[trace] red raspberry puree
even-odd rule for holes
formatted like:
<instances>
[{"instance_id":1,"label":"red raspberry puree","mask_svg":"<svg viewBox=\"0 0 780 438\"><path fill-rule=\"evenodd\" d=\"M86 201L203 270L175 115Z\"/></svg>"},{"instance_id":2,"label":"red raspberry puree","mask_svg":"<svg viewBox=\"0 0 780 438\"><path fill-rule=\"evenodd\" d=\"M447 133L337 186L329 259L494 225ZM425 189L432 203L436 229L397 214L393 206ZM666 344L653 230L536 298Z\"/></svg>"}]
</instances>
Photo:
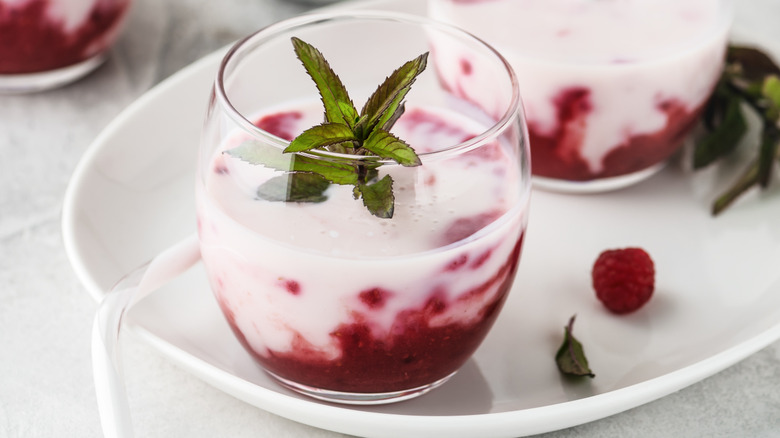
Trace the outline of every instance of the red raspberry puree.
<instances>
[{"instance_id":1,"label":"red raspberry puree","mask_svg":"<svg viewBox=\"0 0 780 438\"><path fill-rule=\"evenodd\" d=\"M528 121L530 144L533 160L533 174L539 176L574 181L588 181L600 178L614 177L640 171L667 160L679 149L686 136L696 124L701 108L688 112L684 106L673 100L664 101L658 105L658 109L666 115L667 121L664 128L651 134L631 136L619 145L615 145L602 160L602 169L598 172L593 172L580 154L584 132L587 128L586 116L592 109L589 89L582 87L574 87L563 91L554 99L557 125L552 134L543 134L539 132L532 120Z\"/></svg>"},{"instance_id":2,"label":"red raspberry puree","mask_svg":"<svg viewBox=\"0 0 780 438\"><path fill-rule=\"evenodd\" d=\"M129 5L129 0L105 1L96 2L85 21L71 31L66 31L62 22L52 21L46 11L55 0L35 0L9 5L0 0L0 69L0 74L16 74L42 72L69 66L90 58L106 50L113 41Z\"/></svg>"},{"instance_id":3,"label":"red raspberry puree","mask_svg":"<svg viewBox=\"0 0 780 438\"><path fill-rule=\"evenodd\" d=\"M254 351L237 325L232 311L222 303L219 303L234 333L242 344L265 369L283 378L316 388L358 393L392 392L417 388L446 377L462 366L475 351L487 334L495 321L511 287L517 268L523 241L521 236L507 261L485 282L459 297L458 301L474 300L494 287L499 286L496 295L480 309L479 318L469 324L452 323L439 326L431 326L430 321L452 304L445 299L445 291L433 288L423 307L407 309L398 313L390 333L383 337L375 337L370 330L371 309L381 308L386 300L392 299L393 292L376 289L357 292L368 309L366 313L353 315L353 322L343 324L330 334L340 344L341 356L330 361L308 345L302 337L298 337L291 352L271 352L267 357ZM458 260L447 269L474 269L474 263L462 263ZM481 264L488 255L475 258L475 263Z\"/></svg>"}]
</instances>

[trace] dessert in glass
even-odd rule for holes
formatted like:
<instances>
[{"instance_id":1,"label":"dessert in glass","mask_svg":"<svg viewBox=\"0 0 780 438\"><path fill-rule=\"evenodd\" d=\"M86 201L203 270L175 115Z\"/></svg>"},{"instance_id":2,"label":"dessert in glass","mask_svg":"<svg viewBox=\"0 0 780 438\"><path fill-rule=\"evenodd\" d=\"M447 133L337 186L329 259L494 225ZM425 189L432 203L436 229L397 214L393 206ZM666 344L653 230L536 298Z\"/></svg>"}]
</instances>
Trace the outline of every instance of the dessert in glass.
<instances>
[{"instance_id":1,"label":"dessert in glass","mask_svg":"<svg viewBox=\"0 0 780 438\"><path fill-rule=\"evenodd\" d=\"M82 77L93 70L103 62L107 51L115 41L120 31L130 4L130 0L0 0L0 93L31 92L60 86Z\"/></svg>"},{"instance_id":2,"label":"dessert in glass","mask_svg":"<svg viewBox=\"0 0 780 438\"><path fill-rule=\"evenodd\" d=\"M640 181L656 173L681 146L693 127L720 74L731 16L731 0L430 0L428 9L432 17L461 27L484 39L507 57L517 73L527 117L535 183L538 187L573 192L594 192L620 188ZM468 93L478 93L461 84L458 76L450 79Z\"/></svg>"},{"instance_id":3,"label":"dessert in glass","mask_svg":"<svg viewBox=\"0 0 780 438\"><path fill-rule=\"evenodd\" d=\"M384 12L303 15L268 27L237 43L224 58L216 79L202 135L196 193L201 255L215 298L235 335L260 366L284 385L303 394L329 401L358 404L386 403L418 396L445 382L470 358L492 327L514 282L527 222L530 174L524 118L514 73L504 59L488 45L458 29L420 17ZM419 75L404 100L405 110L390 131L413 147L422 165L407 167L383 158L322 150L291 154L282 152L301 131L323 122L323 104L312 81L293 50L292 37L306 41L321 51L359 109L388 75L405 62L429 51L428 68ZM350 185L330 184L317 202L271 199L259 192L272 180L290 189L295 172L279 170L280 164L296 160L375 171L374 181L391 175L395 207L390 218L372 215ZM472 86L482 91L477 101L456 95L441 79L449 69L461 69L464 62L472 64ZM233 151L245 147L255 148L260 164L247 162Z\"/></svg>"}]
</instances>

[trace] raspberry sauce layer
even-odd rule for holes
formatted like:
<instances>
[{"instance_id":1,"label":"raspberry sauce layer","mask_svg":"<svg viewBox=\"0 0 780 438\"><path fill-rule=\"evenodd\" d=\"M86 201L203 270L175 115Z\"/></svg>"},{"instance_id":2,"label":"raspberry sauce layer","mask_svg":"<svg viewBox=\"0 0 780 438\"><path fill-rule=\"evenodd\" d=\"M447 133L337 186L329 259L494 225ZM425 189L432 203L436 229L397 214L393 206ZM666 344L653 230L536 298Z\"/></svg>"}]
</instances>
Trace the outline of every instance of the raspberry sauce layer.
<instances>
[{"instance_id":1,"label":"raspberry sauce layer","mask_svg":"<svg viewBox=\"0 0 780 438\"><path fill-rule=\"evenodd\" d=\"M354 314L352 321L341 324L330 335L339 346L339 356L334 359L324 356L301 336L297 336L290 351L269 351L265 354L255 351L247 341L246 336L236 324L233 312L226 306L221 306L232 329L241 343L264 368L279 376L295 382L316 388L355 393L373 393L399 391L419 387L441 379L456 371L474 353L493 325L506 299L517 269L522 243L522 237L515 246L509 259L486 281L450 302L442 290L433 290L422 306L399 311L388 333L378 337L371 328L371 309L376 303L372 301L367 312ZM434 320L452 305L470 305L492 289L496 290L486 302L477 303L479 317L467 323L455 322L437 326Z\"/></svg>"},{"instance_id":2,"label":"raspberry sauce layer","mask_svg":"<svg viewBox=\"0 0 780 438\"><path fill-rule=\"evenodd\" d=\"M583 181L620 176L637 172L663 162L670 158L680 147L697 122L702 107L689 111L685 106L674 100L665 101L658 105L658 110L666 115L666 124L662 129L652 133L627 136L624 141L609 148L609 152L602 159L601 165L594 169L582 155L583 135L588 128L587 115L593 110L589 99L590 91L585 88L573 88L562 91L554 100L557 123L551 134L537 128L533 121L528 122L530 143L533 159L533 171L535 175L551 178L573 181Z\"/></svg>"}]
</instances>

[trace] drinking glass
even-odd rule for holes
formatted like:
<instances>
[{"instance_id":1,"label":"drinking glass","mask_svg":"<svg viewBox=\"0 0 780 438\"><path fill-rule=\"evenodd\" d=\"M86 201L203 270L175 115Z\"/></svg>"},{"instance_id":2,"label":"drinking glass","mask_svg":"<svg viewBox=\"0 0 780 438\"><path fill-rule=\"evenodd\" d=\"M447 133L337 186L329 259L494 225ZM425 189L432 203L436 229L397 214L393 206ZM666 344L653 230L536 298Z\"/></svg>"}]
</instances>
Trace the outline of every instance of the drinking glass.
<instances>
[{"instance_id":1,"label":"drinking glass","mask_svg":"<svg viewBox=\"0 0 780 438\"><path fill-rule=\"evenodd\" d=\"M33 92L56 87L79 79L93 70L103 62L107 51L115 41L123 25L131 0L0 0L0 92L9 93Z\"/></svg>"},{"instance_id":2,"label":"drinking glass","mask_svg":"<svg viewBox=\"0 0 780 438\"><path fill-rule=\"evenodd\" d=\"M538 187L569 192L597 192L625 187L643 180L658 172L681 147L695 126L702 109L720 76L732 12L732 0L631 0L609 1L557 0L431 0L428 8L431 17L463 28L484 39L503 53L517 72L527 117L535 183Z\"/></svg>"},{"instance_id":3,"label":"drinking glass","mask_svg":"<svg viewBox=\"0 0 780 438\"><path fill-rule=\"evenodd\" d=\"M527 222L530 185L530 167L525 123L515 74L502 56L482 41L458 29L420 17L386 12L352 12L304 15L268 27L236 43L222 61L210 99L200 149L196 194L201 256L217 303L238 339L264 370L291 389L322 400L358 404L386 403L418 396L444 383L469 359L490 330L514 282ZM317 46L345 86L357 110L393 70L427 51L428 65L406 96L404 113L390 131L413 146L423 164L409 167L375 156L320 150L294 154L281 152L302 130L323 122L323 107L314 84L293 52L292 36ZM375 172L374 181L391 176L395 207L391 218L381 218L368 211L351 185L330 184L318 202L297 202L291 195L299 173L289 171L303 160L321 166L347 167L356 171ZM469 86L481 92L465 97L444 80L453 70L468 76ZM281 190L277 199L264 192L270 185ZM251 161L237 150L254 150Z\"/></svg>"}]
</instances>

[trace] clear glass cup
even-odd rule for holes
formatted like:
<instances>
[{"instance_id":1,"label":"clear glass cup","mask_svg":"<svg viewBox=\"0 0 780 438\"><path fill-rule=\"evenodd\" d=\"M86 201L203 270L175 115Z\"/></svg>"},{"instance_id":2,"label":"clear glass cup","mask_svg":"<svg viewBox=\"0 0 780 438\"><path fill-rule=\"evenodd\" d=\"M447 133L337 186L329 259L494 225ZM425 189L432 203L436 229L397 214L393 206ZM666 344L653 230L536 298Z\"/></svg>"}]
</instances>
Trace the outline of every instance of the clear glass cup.
<instances>
[{"instance_id":1,"label":"clear glass cup","mask_svg":"<svg viewBox=\"0 0 780 438\"><path fill-rule=\"evenodd\" d=\"M415 397L445 382L471 357L494 323L513 283L527 221L530 175L524 118L514 72L495 50L459 29L417 17L387 13L351 12L302 16L267 27L234 45L222 62L211 97L202 137L196 193L201 254L215 298L240 342L265 370L289 388L319 399L354 404L384 403ZM316 88L293 51L291 36L301 38L321 50L345 85L357 109L395 68L429 50L428 66L406 96L405 112L391 131L414 146L423 164L413 168L370 157L324 152L302 154L325 165L379 166L377 179L392 175L396 209L391 219L377 218L353 197L353 186L331 185L320 203L276 202L258 198L257 188L272 178L289 178L289 173L245 162L226 152L243 145L262 146L261 161L289 162L291 155L280 152L299 131L322 122L323 109ZM451 69L462 69L468 63L473 85L483 90L477 101L461 98L440 79Z\"/></svg>"},{"instance_id":2,"label":"clear glass cup","mask_svg":"<svg viewBox=\"0 0 780 438\"><path fill-rule=\"evenodd\" d=\"M681 146L693 127L720 74L732 12L732 0L631 0L609 1L559 0L430 0L429 13L433 18L459 26L484 39L504 54L517 72L528 121L535 183L537 187L570 192L596 192L620 188L642 181L657 172Z\"/></svg>"},{"instance_id":3,"label":"clear glass cup","mask_svg":"<svg viewBox=\"0 0 780 438\"><path fill-rule=\"evenodd\" d=\"M67 84L84 76L96 68L104 61L106 52L115 41L123 25L131 0L0 0L0 93L19 93L39 91Z\"/></svg>"}]
</instances>

